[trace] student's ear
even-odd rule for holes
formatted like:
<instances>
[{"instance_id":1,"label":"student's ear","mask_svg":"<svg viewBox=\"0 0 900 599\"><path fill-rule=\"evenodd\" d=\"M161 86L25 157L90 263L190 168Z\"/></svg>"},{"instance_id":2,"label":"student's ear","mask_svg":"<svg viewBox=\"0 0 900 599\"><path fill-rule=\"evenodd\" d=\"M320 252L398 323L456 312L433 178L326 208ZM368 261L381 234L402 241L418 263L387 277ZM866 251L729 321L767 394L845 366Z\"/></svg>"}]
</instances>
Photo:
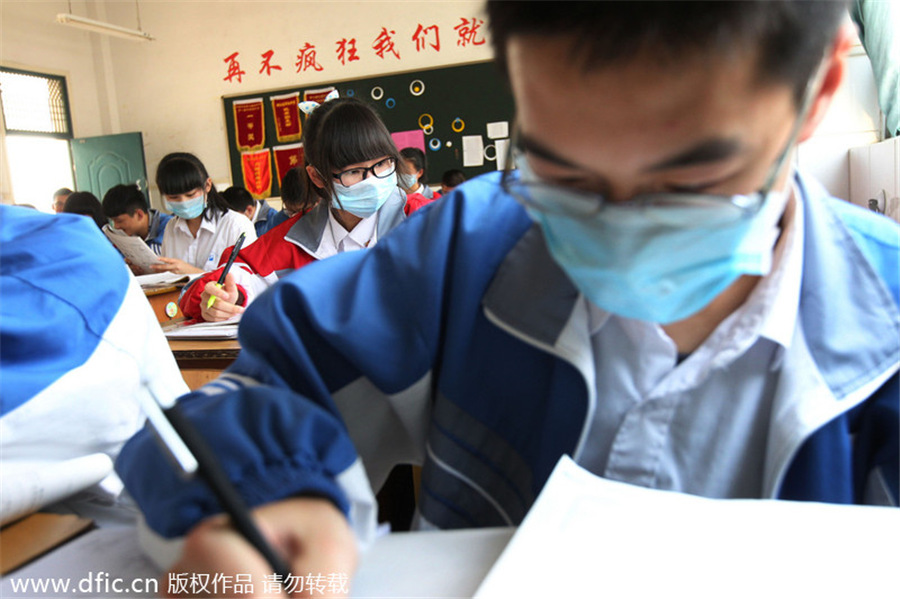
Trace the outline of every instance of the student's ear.
<instances>
[{"instance_id":1,"label":"student's ear","mask_svg":"<svg viewBox=\"0 0 900 599\"><path fill-rule=\"evenodd\" d=\"M250 205L245 209L244 214L248 219L252 219L254 215L256 207L255 208L255 203Z\"/></svg>"},{"instance_id":2,"label":"student's ear","mask_svg":"<svg viewBox=\"0 0 900 599\"><path fill-rule=\"evenodd\" d=\"M840 87L846 75L848 55L854 39L852 23L847 22L839 30L828 54L825 59L825 73L816 98L814 100L798 137L798 142L802 142L810 138L825 116L837 91Z\"/></svg>"},{"instance_id":3,"label":"student's ear","mask_svg":"<svg viewBox=\"0 0 900 599\"><path fill-rule=\"evenodd\" d=\"M135 209L134 216L139 222L143 222L145 218L147 218L148 214L140 208L136 208L138 209Z\"/></svg>"},{"instance_id":4,"label":"student's ear","mask_svg":"<svg viewBox=\"0 0 900 599\"><path fill-rule=\"evenodd\" d=\"M325 183L321 176L315 168L311 165L307 165L305 168L308 175L313 184L320 189L325 187Z\"/></svg>"},{"instance_id":5,"label":"student's ear","mask_svg":"<svg viewBox=\"0 0 900 599\"><path fill-rule=\"evenodd\" d=\"M212 185L212 181L211 178L208 178L205 183L204 188L204 193L209 193L211 189Z\"/></svg>"}]
</instances>

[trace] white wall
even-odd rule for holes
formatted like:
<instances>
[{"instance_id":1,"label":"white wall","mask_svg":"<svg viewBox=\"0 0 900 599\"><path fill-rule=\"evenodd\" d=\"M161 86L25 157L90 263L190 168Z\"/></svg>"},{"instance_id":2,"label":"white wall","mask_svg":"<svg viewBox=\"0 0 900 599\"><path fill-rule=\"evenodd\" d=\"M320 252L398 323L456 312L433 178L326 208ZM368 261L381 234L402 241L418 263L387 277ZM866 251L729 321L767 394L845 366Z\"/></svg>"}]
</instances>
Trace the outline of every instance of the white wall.
<instances>
[{"instance_id":1,"label":"white wall","mask_svg":"<svg viewBox=\"0 0 900 599\"><path fill-rule=\"evenodd\" d=\"M182 150L197 153L219 185L231 180L221 96L320 83L490 59L490 45L459 47L454 27L464 18L484 18L481 0L382 1L309 1L275 2L264 0L193 2L140 0L141 27L157 39L152 42L135 42L84 32L55 23L55 14L68 11L68 2L0 0L0 64L67 76L76 137L135 131L143 132L148 173L152 182L158 160L168 152ZM848 78L817 134L799 149L800 165L817 175L836 196L849 197L848 148L878 141L880 120L871 67L860 46L851 58ZM129 27L137 26L134 1L73 0L71 12ZM417 53L411 37L418 25L439 25L441 52L427 49ZM383 26L396 32L395 40L401 59L375 57L371 45ZM294 62L298 49L307 43L315 45L322 72L295 73ZM336 40L355 37L361 60L341 66L334 52ZM242 84L224 81L227 71L224 59L237 50L244 75ZM261 55L270 49L283 69L269 77L259 74Z\"/></svg>"},{"instance_id":2,"label":"white wall","mask_svg":"<svg viewBox=\"0 0 900 599\"><path fill-rule=\"evenodd\" d=\"M481 0L364 2L314 1L277 2L258 0L235 2L180 2L157 0L140 0L141 28L156 38L154 42L136 42L80 31L54 23L57 12L68 12L67 2L10 2L2 0L0 60L5 64L67 75L76 137L135 131L142 131L149 178L153 179L159 158L172 151L189 151L199 156L218 185L231 182L222 96L233 95L491 59L489 44L459 46L454 28L464 19L484 18ZM138 25L134 2L98 2L73 1L73 13L133 28ZM440 52L428 47L417 53L412 37L419 24L439 26ZM298 50L307 43L314 45L322 72L310 70L298 74L294 65ZM389 54L382 60L371 47L383 27L396 32L393 37L400 60ZM341 66L335 52L336 40L356 37L359 60ZM236 51L244 74L242 83L224 81L228 69L224 59ZM259 73L263 52L274 50L273 63L283 67L269 76ZM484 24L476 40L488 39Z\"/></svg>"}]
</instances>

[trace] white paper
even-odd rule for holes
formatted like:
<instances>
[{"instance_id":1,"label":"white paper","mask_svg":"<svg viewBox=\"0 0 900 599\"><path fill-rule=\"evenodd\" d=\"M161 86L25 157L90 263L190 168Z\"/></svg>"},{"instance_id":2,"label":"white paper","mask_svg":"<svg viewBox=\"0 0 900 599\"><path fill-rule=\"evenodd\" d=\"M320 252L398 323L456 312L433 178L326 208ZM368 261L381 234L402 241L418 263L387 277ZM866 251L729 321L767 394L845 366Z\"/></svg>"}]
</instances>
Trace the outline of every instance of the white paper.
<instances>
[{"instance_id":1,"label":"white paper","mask_svg":"<svg viewBox=\"0 0 900 599\"><path fill-rule=\"evenodd\" d=\"M593 476L564 456L526 518L479 589L475 597L689 597L693 598L778 597L878 597L895 594L897 566L900 562L900 509L766 500L715 500L631 486Z\"/></svg>"},{"instance_id":2,"label":"white paper","mask_svg":"<svg viewBox=\"0 0 900 599\"><path fill-rule=\"evenodd\" d=\"M178 324L172 326L164 327L163 331L167 339L236 339L241 315L239 314L234 317L225 321L211 322L202 322L188 325Z\"/></svg>"},{"instance_id":3,"label":"white paper","mask_svg":"<svg viewBox=\"0 0 900 599\"><path fill-rule=\"evenodd\" d=\"M113 463L107 454L97 453L68 460L50 463L26 464L5 463L0 478L0 524L5 524L31 512L70 496L99 482L112 473Z\"/></svg>"},{"instance_id":4,"label":"white paper","mask_svg":"<svg viewBox=\"0 0 900 599\"><path fill-rule=\"evenodd\" d=\"M187 275L168 272L140 275L136 277L139 284L142 288L147 287L156 287L166 285L173 285L188 282L191 278Z\"/></svg>"},{"instance_id":5,"label":"white paper","mask_svg":"<svg viewBox=\"0 0 900 599\"><path fill-rule=\"evenodd\" d=\"M127 235L115 229L110 229L109 225L104 225L103 230L107 237L126 258L142 273L148 273L152 272L150 264L161 264L158 256L154 254L147 244L140 238Z\"/></svg>"},{"instance_id":6,"label":"white paper","mask_svg":"<svg viewBox=\"0 0 900 599\"><path fill-rule=\"evenodd\" d=\"M483 137L479 135L462 136L463 152L463 167L471 167L482 166L484 162L483 152L484 146L483 141Z\"/></svg>"},{"instance_id":7,"label":"white paper","mask_svg":"<svg viewBox=\"0 0 900 599\"><path fill-rule=\"evenodd\" d=\"M506 160L508 156L510 141L509 139L497 139L494 143L496 150L496 162L497 170L504 170L506 165Z\"/></svg>"},{"instance_id":8,"label":"white paper","mask_svg":"<svg viewBox=\"0 0 900 599\"><path fill-rule=\"evenodd\" d=\"M486 127L487 137L491 139L509 138L509 125L507 121L497 122L487 123Z\"/></svg>"}]
</instances>

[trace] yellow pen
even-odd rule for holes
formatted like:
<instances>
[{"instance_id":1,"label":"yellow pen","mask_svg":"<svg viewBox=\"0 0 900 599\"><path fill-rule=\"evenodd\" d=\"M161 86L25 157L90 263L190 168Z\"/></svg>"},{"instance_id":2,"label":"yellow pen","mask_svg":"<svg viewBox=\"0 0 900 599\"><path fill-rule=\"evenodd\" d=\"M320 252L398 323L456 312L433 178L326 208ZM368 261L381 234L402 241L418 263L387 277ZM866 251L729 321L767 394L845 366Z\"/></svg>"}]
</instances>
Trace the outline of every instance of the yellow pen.
<instances>
[{"instance_id":1,"label":"yellow pen","mask_svg":"<svg viewBox=\"0 0 900 599\"><path fill-rule=\"evenodd\" d=\"M235 244L227 262L216 284L217 288L222 288L226 277L232 265L240 250L245 238L245 233L241 233ZM207 308L210 309L216 300L216 296L212 295L208 298Z\"/></svg>"}]
</instances>

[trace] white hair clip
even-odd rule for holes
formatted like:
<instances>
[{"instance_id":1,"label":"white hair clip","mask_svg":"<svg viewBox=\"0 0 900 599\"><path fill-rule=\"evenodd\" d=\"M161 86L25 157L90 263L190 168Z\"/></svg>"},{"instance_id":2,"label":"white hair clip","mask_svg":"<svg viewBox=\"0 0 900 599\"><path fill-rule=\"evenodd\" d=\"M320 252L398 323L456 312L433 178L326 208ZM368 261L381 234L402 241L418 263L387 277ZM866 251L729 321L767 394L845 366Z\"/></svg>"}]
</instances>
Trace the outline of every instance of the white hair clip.
<instances>
[{"instance_id":1,"label":"white hair clip","mask_svg":"<svg viewBox=\"0 0 900 599\"><path fill-rule=\"evenodd\" d=\"M308 100L299 103L299 108L304 114L308 115L312 113L316 108L320 106L320 103L314 101ZM323 102L327 102L335 99L339 97L338 89L334 89L328 93Z\"/></svg>"}]
</instances>

